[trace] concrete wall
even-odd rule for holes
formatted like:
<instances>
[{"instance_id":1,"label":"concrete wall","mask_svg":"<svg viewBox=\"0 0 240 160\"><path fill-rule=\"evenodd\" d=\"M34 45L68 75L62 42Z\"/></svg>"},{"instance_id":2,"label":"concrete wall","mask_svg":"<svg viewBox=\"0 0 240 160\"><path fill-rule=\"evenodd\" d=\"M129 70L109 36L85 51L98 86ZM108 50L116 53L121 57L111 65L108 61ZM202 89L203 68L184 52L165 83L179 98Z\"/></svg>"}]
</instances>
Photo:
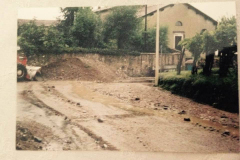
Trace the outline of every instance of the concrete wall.
<instances>
[{"instance_id":1,"label":"concrete wall","mask_svg":"<svg viewBox=\"0 0 240 160\"><path fill-rule=\"evenodd\" d=\"M79 58L79 59L83 58L100 62L106 64L106 66L110 66L116 68L116 71L120 69L130 76L152 76L154 72L155 64L155 54L153 53L143 53L139 56L129 56L131 55L121 56L104 55L94 54L66 54L56 55L52 54L44 55L39 56L35 55L28 57L28 61L27 63L28 65L39 66L43 66L56 61L67 58ZM171 65L176 66L178 62L179 56L179 54L163 54L162 59L160 54L159 59L159 66L161 66L161 61L164 65L169 66ZM183 63L184 65L184 60Z\"/></svg>"}]
</instances>

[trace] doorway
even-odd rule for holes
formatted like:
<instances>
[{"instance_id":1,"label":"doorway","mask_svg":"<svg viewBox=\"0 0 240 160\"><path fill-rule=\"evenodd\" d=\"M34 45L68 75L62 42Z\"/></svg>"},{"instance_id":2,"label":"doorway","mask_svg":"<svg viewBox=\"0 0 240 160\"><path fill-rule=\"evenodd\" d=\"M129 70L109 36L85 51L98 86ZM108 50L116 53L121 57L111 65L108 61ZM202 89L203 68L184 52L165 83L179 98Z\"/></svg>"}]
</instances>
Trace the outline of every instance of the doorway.
<instances>
[{"instance_id":1,"label":"doorway","mask_svg":"<svg viewBox=\"0 0 240 160\"><path fill-rule=\"evenodd\" d=\"M176 49L181 51L181 46L178 45L178 44L182 39L183 41L184 36L183 33L174 33L174 46L172 46Z\"/></svg>"}]
</instances>

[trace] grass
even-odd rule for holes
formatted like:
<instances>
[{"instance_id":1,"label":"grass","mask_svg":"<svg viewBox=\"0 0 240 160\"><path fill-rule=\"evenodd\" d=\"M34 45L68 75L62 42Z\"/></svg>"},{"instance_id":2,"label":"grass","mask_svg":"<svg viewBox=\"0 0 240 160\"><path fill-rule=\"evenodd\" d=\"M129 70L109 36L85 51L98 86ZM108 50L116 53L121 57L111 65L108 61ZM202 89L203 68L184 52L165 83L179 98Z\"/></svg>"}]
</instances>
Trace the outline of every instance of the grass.
<instances>
[{"instance_id":1,"label":"grass","mask_svg":"<svg viewBox=\"0 0 240 160\"><path fill-rule=\"evenodd\" d=\"M177 71L172 71L170 72L165 72L159 73L159 78L186 78L190 76L191 75L191 71L181 71L181 74L179 75L177 75Z\"/></svg>"}]
</instances>

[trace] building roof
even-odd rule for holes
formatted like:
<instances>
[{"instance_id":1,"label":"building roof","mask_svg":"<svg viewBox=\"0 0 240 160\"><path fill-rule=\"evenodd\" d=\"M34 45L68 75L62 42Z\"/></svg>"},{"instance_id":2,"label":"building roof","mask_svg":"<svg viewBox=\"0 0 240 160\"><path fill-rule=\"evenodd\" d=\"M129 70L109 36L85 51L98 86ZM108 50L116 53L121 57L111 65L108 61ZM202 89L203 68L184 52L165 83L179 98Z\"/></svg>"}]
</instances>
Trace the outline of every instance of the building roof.
<instances>
[{"instance_id":1,"label":"building roof","mask_svg":"<svg viewBox=\"0 0 240 160\"><path fill-rule=\"evenodd\" d=\"M96 13L99 13L110 10L115 7L103 7L105 8L101 8L93 11Z\"/></svg>"},{"instance_id":2,"label":"building roof","mask_svg":"<svg viewBox=\"0 0 240 160\"><path fill-rule=\"evenodd\" d=\"M46 26L55 25L58 23L58 20L35 20L37 26L41 26L42 25ZM28 23L31 21L34 21L30 19L18 19L18 24L21 25Z\"/></svg>"},{"instance_id":3,"label":"building roof","mask_svg":"<svg viewBox=\"0 0 240 160\"><path fill-rule=\"evenodd\" d=\"M184 5L188 6L188 8L193 10L199 14L201 14L204 18L208 19L214 23L216 26L218 22L206 14L199 10L193 6L187 3L184 3ZM147 12L147 16L148 15L154 14L157 10L157 7L155 4L155 10L153 6L152 5L149 12ZM173 4L169 4L167 5L163 5L159 6L159 10L162 11L165 9L163 8L171 7L175 5ZM144 17L146 16L145 13L146 12L141 12L137 15L140 17Z\"/></svg>"},{"instance_id":4,"label":"building roof","mask_svg":"<svg viewBox=\"0 0 240 160\"><path fill-rule=\"evenodd\" d=\"M150 15L154 14L157 10L157 5L148 5L147 8L147 14L145 14L145 7L140 8L137 14L137 17L145 17L146 15ZM187 3L184 3L184 5L188 6L189 9L191 9L200 14L205 18L210 20L211 21L216 25L217 25L217 21L212 18L206 14L199 10L193 6ZM112 9L115 7L108 7L104 8L98 9L94 11L95 13L99 13L107 11ZM159 10L162 11L165 9L165 8L174 6L174 4L161 4L163 5L159 5Z\"/></svg>"}]
</instances>

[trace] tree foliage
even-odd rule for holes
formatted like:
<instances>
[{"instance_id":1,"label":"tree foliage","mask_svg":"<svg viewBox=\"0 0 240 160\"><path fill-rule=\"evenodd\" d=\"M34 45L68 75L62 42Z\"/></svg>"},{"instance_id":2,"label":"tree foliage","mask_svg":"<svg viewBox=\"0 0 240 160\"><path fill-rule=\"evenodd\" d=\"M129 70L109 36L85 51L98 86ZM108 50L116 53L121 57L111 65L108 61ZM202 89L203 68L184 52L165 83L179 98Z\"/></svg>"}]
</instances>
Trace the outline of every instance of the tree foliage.
<instances>
[{"instance_id":1,"label":"tree foliage","mask_svg":"<svg viewBox=\"0 0 240 160\"><path fill-rule=\"evenodd\" d=\"M196 65L198 58L199 60L200 55L203 51L203 40L201 35L200 34L196 34L195 36L190 39L186 39L180 42L179 44L183 46L190 51L193 55L193 59L194 59L193 61L192 74L196 73L193 71L196 69Z\"/></svg>"},{"instance_id":2,"label":"tree foliage","mask_svg":"<svg viewBox=\"0 0 240 160\"><path fill-rule=\"evenodd\" d=\"M206 55L205 62L205 66L203 68L203 74L206 75L210 75L211 73L214 61L215 50L216 51L218 47L218 42L216 38L216 36L214 32L204 31L204 32L202 36L203 44L203 51Z\"/></svg>"},{"instance_id":3,"label":"tree foliage","mask_svg":"<svg viewBox=\"0 0 240 160\"><path fill-rule=\"evenodd\" d=\"M60 53L65 46L64 40L63 33L58 30L57 29L55 26L52 26L48 27L45 31L45 33L43 39L43 45L45 52L52 53Z\"/></svg>"},{"instance_id":4,"label":"tree foliage","mask_svg":"<svg viewBox=\"0 0 240 160\"><path fill-rule=\"evenodd\" d=\"M93 47L97 47L101 46L101 42L102 42L101 38L102 26L100 19L90 8L79 8L76 14L76 17L73 25L71 29L71 33L74 38L75 42L76 42L77 46L82 47L90 48Z\"/></svg>"},{"instance_id":5,"label":"tree foliage","mask_svg":"<svg viewBox=\"0 0 240 160\"><path fill-rule=\"evenodd\" d=\"M161 26L159 30L159 46L160 50L162 45L162 51L163 53L167 53L169 52L168 47L168 27L166 26ZM156 28L152 28L154 29L149 29L147 32L146 49L147 52L155 52L156 44Z\"/></svg>"},{"instance_id":6,"label":"tree foliage","mask_svg":"<svg viewBox=\"0 0 240 160\"><path fill-rule=\"evenodd\" d=\"M140 18L139 20L136 14L137 12L137 7L127 6L123 6L121 7L115 7L111 12L106 18L106 20L104 24L104 40L107 44L110 40L114 39L116 40L118 49L125 49L129 47L130 41L132 37L131 36L135 35L136 31L140 24Z\"/></svg>"},{"instance_id":7,"label":"tree foliage","mask_svg":"<svg viewBox=\"0 0 240 160\"><path fill-rule=\"evenodd\" d=\"M226 18L228 17L223 17L219 23L216 30L215 29L215 34L217 41L217 46L218 50L222 50L224 46L225 47L229 47L235 45L236 45L237 41L237 33L236 18L234 17Z\"/></svg>"},{"instance_id":8,"label":"tree foliage","mask_svg":"<svg viewBox=\"0 0 240 160\"><path fill-rule=\"evenodd\" d=\"M42 25L43 26L37 26L35 21L30 21L29 23L25 24L22 25L18 27L18 44L23 52L28 56L33 54L50 53L60 53L63 48L65 47L64 44L63 33L59 32L55 26L46 27Z\"/></svg>"},{"instance_id":9,"label":"tree foliage","mask_svg":"<svg viewBox=\"0 0 240 160\"><path fill-rule=\"evenodd\" d=\"M68 7L64 8L61 8L61 12L62 12L64 16L64 20L63 22L65 26L72 26L74 22L76 12L77 12L79 8L77 7Z\"/></svg>"},{"instance_id":10,"label":"tree foliage","mask_svg":"<svg viewBox=\"0 0 240 160\"><path fill-rule=\"evenodd\" d=\"M43 26L37 26L35 20L33 20L26 24L24 24L18 27L18 44L23 52L27 55L36 54L43 52L44 48L43 46L44 42L44 38L45 34L44 35L45 29L45 27Z\"/></svg>"},{"instance_id":11,"label":"tree foliage","mask_svg":"<svg viewBox=\"0 0 240 160\"><path fill-rule=\"evenodd\" d=\"M189 51L193 53L194 60L193 67L195 66L195 62L199 57L201 53L205 53L206 54L205 65L203 69L203 74L208 75L212 74L211 73L212 68L214 59L214 52L217 50L221 50L225 47L233 46L236 45L237 38L236 29L236 21L235 17L228 18L224 17L223 17L219 23L215 31L210 32L206 30L201 34L197 34L193 37L189 39L186 39L180 42L180 45L185 46Z\"/></svg>"}]
</instances>

